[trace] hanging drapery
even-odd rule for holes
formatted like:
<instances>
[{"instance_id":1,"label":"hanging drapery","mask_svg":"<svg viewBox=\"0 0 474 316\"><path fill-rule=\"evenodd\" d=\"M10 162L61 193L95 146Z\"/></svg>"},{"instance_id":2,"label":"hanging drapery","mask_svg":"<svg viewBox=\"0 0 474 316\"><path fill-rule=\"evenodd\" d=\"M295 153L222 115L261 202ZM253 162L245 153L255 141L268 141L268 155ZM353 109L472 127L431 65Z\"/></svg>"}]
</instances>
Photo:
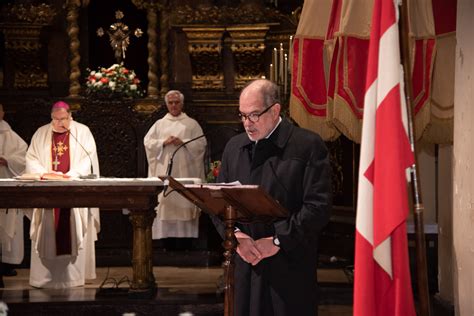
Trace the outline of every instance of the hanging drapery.
<instances>
[{"instance_id":1,"label":"hanging drapery","mask_svg":"<svg viewBox=\"0 0 474 316\"><path fill-rule=\"evenodd\" d=\"M415 138L419 139L428 124L430 120L430 104L431 84L435 47L435 33L434 20L430 1L407 1L409 16L409 40L410 62L413 97L413 103L415 118L414 122L415 126Z\"/></svg>"},{"instance_id":2,"label":"hanging drapery","mask_svg":"<svg viewBox=\"0 0 474 316\"><path fill-rule=\"evenodd\" d=\"M290 57L291 62L292 84L290 100L290 115L300 126L317 132L326 140L332 140L337 138L341 134L327 119L327 112L329 100L327 93L327 82L328 72L327 65L329 65L331 47L329 45L330 43L325 40L331 11L332 0L323 0L319 1L305 1L302 12L299 24L296 32Z\"/></svg>"},{"instance_id":3,"label":"hanging drapery","mask_svg":"<svg viewBox=\"0 0 474 316\"><path fill-rule=\"evenodd\" d=\"M373 0L348 1L344 0L334 0L327 36L327 41L335 41L331 64L331 70L329 76L328 95L332 101L329 105L328 118L337 128L343 134L350 139L359 143L361 138L361 129L365 89L370 31Z\"/></svg>"},{"instance_id":4,"label":"hanging drapery","mask_svg":"<svg viewBox=\"0 0 474 316\"><path fill-rule=\"evenodd\" d=\"M292 90L290 100L290 114L299 125L319 133L326 140L333 140L342 134L359 144L361 136L361 124L363 112L365 77L373 0L326 0L322 1L305 0L302 12L292 49ZM452 141L455 35L456 2L445 0L419 1L407 0L410 11L410 61L414 95L415 129L417 139L423 137L432 142L439 143L447 143Z\"/></svg>"},{"instance_id":5,"label":"hanging drapery","mask_svg":"<svg viewBox=\"0 0 474 316\"><path fill-rule=\"evenodd\" d=\"M424 1L409 1L411 11L414 6L423 6L410 14L412 23L424 23L429 25L431 34L428 39L428 34L417 34L417 43L424 42L425 59L426 70L431 62L430 73L426 72L426 78L430 78L429 82L431 88L427 94L427 101L422 104L417 104L415 108L415 128L417 138L423 137L423 139L430 142L439 144L452 143L453 139L454 97L454 63L456 40L455 41L456 19L456 13L457 1L445 0L433 0L423 7ZM423 9L427 13L423 15L414 15ZM416 93L413 99L417 102ZM415 79L415 72L413 73L413 79ZM419 17L426 17L423 20Z\"/></svg>"}]
</instances>

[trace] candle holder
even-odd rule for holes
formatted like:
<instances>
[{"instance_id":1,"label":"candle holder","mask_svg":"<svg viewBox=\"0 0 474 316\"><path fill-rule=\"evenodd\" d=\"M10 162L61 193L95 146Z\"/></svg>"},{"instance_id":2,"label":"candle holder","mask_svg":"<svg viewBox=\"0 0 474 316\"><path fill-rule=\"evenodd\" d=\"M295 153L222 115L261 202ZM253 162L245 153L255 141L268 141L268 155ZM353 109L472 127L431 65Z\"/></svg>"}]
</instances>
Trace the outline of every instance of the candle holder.
<instances>
[{"instance_id":1,"label":"candle holder","mask_svg":"<svg viewBox=\"0 0 474 316\"><path fill-rule=\"evenodd\" d=\"M292 52L293 36L289 36L288 48L286 51L283 43L279 43L278 47L274 47L272 51L272 55L271 62L269 66L269 79L273 82L278 85L282 104L288 104L290 94L291 90L291 64Z\"/></svg>"}]
</instances>

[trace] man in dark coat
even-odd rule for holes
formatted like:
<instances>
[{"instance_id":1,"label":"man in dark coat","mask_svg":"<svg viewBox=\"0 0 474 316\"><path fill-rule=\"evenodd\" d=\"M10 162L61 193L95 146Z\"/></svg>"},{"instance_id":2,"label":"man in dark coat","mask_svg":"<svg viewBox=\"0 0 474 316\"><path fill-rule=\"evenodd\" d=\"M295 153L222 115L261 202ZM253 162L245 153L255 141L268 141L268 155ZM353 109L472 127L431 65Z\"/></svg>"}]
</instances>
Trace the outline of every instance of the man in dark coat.
<instances>
[{"instance_id":1,"label":"man in dark coat","mask_svg":"<svg viewBox=\"0 0 474 316\"><path fill-rule=\"evenodd\" d=\"M287 120L280 117L281 104L278 99L278 87L269 80L255 80L244 88L241 94L239 104L239 115L243 123L246 133L235 136L228 143L224 151L220 173L218 177L218 182L228 182L239 181L243 184L258 184L289 211L287 219L279 219L272 223L236 223L237 253L235 260L235 290L234 307L235 315L247 316L252 315L317 315L317 286L316 281L318 236L329 220L331 205L330 165L326 146L319 135L293 125ZM223 223L215 216L212 220L223 237Z\"/></svg>"}]
</instances>

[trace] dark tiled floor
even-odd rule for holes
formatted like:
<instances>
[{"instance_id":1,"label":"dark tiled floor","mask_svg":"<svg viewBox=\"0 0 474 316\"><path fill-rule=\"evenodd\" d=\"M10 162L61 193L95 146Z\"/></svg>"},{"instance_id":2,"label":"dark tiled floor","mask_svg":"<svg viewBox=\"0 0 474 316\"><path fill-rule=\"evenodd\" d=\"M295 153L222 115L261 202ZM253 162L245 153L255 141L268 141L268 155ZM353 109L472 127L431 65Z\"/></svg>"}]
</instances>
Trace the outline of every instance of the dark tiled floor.
<instances>
[{"instance_id":1,"label":"dark tiled floor","mask_svg":"<svg viewBox=\"0 0 474 316\"><path fill-rule=\"evenodd\" d=\"M221 315L223 308L223 296L219 290L220 278L223 270L219 267L203 268L155 267L154 272L158 286L158 293L154 299L144 300L135 300L129 299L126 293L127 284L126 280L132 278L132 271L130 267L97 268L97 279L81 287L62 290L50 290L34 288L28 285L29 269L17 269L18 275L14 277L4 277L5 288L0 290L1 300L7 304L10 310L8 315L100 315L106 312L118 315L129 312L144 315L152 314L161 315L178 315L189 310L194 315ZM352 305L334 304L337 300L322 298L329 303L320 305L319 316L339 316L352 315ZM322 269L318 274L319 280L324 284L349 284L342 270ZM112 285L120 281L119 289L111 290ZM334 294L330 289L324 292L330 297ZM102 289L99 289L102 282L107 279Z\"/></svg>"},{"instance_id":2,"label":"dark tiled floor","mask_svg":"<svg viewBox=\"0 0 474 316\"><path fill-rule=\"evenodd\" d=\"M8 304L10 316L19 315L89 315L122 315L126 313L135 313L135 315L179 315L186 312L191 312L195 316L215 316L223 314L223 296L219 290L220 278L222 274L222 268L216 267L205 268L155 267L154 272L158 286L157 295L151 299L130 299L127 294L127 279L131 279L132 271L130 267L97 268L97 279L81 287L59 290L36 289L28 285L29 269L17 269L18 275L14 277L4 277L5 288L0 291L0 300ZM342 269L319 269L318 274L318 279L320 283L320 297L319 316L347 316L352 315L352 292L351 285ZM441 306L433 304L431 316L453 316L454 312ZM114 283L120 283L118 289L111 289ZM100 289L100 284L105 280L109 281L104 284L104 289Z\"/></svg>"}]
</instances>

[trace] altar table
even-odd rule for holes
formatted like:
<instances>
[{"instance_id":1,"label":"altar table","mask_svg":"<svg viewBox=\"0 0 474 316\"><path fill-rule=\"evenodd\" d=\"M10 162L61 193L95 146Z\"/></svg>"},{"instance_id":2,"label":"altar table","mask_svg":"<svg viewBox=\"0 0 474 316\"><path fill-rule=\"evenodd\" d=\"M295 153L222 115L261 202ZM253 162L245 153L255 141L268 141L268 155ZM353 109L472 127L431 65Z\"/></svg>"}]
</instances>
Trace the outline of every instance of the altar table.
<instances>
[{"instance_id":1,"label":"altar table","mask_svg":"<svg viewBox=\"0 0 474 316\"><path fill-rule=\"evenodd\" d=\"M98 179L83 179L63 181L47 181L0 179L0 208L41 208L64 207L97 207L102 210L113 209L128 209L130 213L130 218L133 228L133 256L132 260L133 276L129 292L130 297L143 297L152 296L156 291L156 282L153 274L152 253L152 235L151 228L156 215L155 208L157 204L157 196L163 189L163 182L157 178L100 178Z\"/></svg>"}]
</instances>

